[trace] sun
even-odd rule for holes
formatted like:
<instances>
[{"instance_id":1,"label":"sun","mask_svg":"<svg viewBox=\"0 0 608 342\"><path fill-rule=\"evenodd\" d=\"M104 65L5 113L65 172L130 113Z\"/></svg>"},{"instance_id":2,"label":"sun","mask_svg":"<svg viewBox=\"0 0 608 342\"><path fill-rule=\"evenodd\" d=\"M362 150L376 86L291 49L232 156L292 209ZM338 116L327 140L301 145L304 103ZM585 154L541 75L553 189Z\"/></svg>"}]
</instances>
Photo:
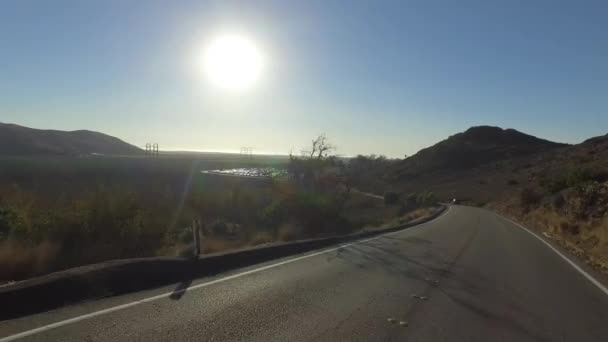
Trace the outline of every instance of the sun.
<instances>
[{"instance_id":1,"label":"sun","mask_svg":"<svg viewBox=\"0 0 608 342\"><path fill-rule=\"evenodd\" d=\"M249 88L257 82L261 74L264 62L259 49L253 41L242 35L229 34L216 37L207 47L204 52L203 61L203 68L207 78L216 86L224 89L235 90L240 90Z\"/></svg>"}]
</instances>

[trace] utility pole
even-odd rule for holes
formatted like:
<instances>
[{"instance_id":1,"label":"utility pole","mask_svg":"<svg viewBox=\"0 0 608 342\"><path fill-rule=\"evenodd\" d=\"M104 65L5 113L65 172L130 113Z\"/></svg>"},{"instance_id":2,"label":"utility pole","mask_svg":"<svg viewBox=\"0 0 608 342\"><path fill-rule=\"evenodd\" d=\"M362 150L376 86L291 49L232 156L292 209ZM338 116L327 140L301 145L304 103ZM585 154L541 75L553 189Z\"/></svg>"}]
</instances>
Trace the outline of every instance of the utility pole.
<instances>
[{"instance_id":1,"label":"utility pole","mask_svg":"<svg viewBox=\"0 0 608 342\"><path fill-rule=\"evenodd\" d=\"M200 245L200 232L201 224L200 220L196 219L195 218L192 222L192 229L194 245L194 258L198 258L200 254L201 250Z\"/></svg>"}]
</instances>

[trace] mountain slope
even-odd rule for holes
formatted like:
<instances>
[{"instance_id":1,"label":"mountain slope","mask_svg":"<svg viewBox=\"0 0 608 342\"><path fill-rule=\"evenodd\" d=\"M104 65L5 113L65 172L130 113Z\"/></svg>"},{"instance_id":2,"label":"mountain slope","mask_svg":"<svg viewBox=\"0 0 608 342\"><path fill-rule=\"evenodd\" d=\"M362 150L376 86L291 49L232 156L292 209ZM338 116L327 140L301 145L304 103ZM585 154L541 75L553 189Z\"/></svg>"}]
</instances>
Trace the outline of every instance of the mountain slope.
<instances>
[{"instance_id":1,"label":"mountain slope","mask_svg":"<svg viewBox=\"0 0 608 342\"><path fill-rule=\"evenodd\" d=\"M78 155L96 153L118 155L130 155L142 153L140 149L117 138L102 133L85 130L70 131L48 130L34 129L13 124L8 124L0 123L0 155Z\"/></svg>"},{"instance_id":2,"label":"mountain slope","mask_svg":"<svg viewBox=\"0 0 608 342\"><path fill-rule=\"evenodd\" d=\"M588 139L582 143L542 154L530 160L524 168L520 168L508 175L517 182L490 197L490 207L523 223L538 230L578 256L582 257L586 263L608 273L608 135ZM497 172L487 172L486 177L494 180Z\"/></svg>"},{"instance_id":3,"label":"mountain slope","mask_svg":"<svg viewBox=\"0 0 608 342\"><path fill-rule=\"evenodd\" d=\"M423 149L413 156L394 166L391 172L391 178L396 179L419 176L426 173L432 173L447 170L465 170L496 161L520 157L563 147L568 145L553 142L522 133L516 130L489 126L479 126L470 128L464 132L456 134L430 147Z\"/></svg>"},{"instance_id":4,"label":"mountain slope","mask_svg":"<svg viewBox=\"0 0 608 342\"><path fill-rule=\"evenodd\" d=\"M432 191L442 202L455 198L464 204L483 205L525 224L552 239L581 258L584 262L608 273L608 135L592 138L575 145L563 145L536 138L513 130L504 130L492 127L475 127L453 136L395 165L386 178L388 182L387 188L405 195Z\"/></svg>"}]
</instances>

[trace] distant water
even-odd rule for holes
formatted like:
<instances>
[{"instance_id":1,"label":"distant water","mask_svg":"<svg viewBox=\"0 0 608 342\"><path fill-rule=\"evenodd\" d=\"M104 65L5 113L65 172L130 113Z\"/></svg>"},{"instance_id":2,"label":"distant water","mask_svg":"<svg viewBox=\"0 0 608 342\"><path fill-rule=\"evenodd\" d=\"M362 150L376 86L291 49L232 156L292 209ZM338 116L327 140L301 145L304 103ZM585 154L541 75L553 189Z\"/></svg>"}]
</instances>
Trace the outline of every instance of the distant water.
<instances>
[{"instance_id":1,"label":"distant water","mask_svg":"<svg viewBox=\"0 0 608 342\"><path fill-rule=\"evenodd\" d=\"M211 170L207 170L201 171L202 173L211 174L230 175L235 176L252 177L256 177L273 178L280 177L286 175L286 170L284 169L269 167L262 168L237 168L231 169Z\"/></svg>"}]
</instances>

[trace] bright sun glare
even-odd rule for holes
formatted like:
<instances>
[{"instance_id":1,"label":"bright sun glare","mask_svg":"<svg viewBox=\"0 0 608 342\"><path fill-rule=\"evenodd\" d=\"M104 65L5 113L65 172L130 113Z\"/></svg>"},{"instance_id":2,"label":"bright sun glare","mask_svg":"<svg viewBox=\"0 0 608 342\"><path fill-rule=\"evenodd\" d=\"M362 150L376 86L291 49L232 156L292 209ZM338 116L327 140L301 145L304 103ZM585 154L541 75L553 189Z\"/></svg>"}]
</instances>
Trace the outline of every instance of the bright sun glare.
<instances>
[{"instance_id":1,"label":"bright sun glare","mask_svg":"<svg viewBox=\"0 0 608 342\"><path fill-rule=\"evenodd\" d=\"M245 89L251 87L259 79L263 66L263 58L257 46L250 40L242 36L236 35L224 35L216 38L206 48L203 59L203 65L205 74L213 84L221 88L235 90Z\"/></svg>"}]
</instances>

